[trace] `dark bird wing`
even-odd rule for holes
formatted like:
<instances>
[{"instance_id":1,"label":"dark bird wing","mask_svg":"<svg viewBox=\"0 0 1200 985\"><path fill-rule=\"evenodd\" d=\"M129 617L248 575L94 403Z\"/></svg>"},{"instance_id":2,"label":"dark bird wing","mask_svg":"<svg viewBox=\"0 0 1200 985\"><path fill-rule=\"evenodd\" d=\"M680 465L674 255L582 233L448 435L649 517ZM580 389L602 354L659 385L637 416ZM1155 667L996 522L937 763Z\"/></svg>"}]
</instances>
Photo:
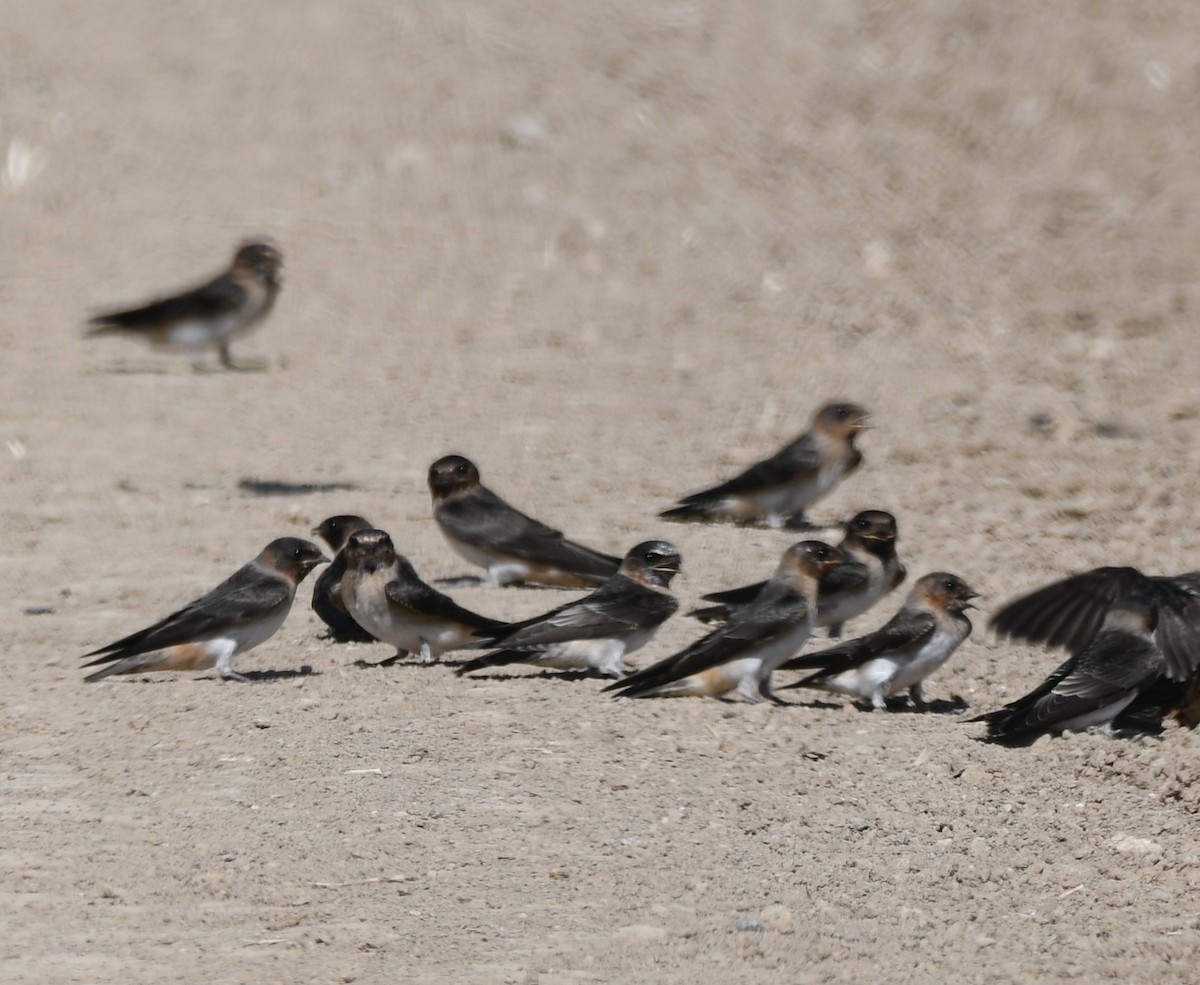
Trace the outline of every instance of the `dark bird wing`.
<instances>
[{"instance_id":1,"label":"dark bird wing","mask_svg":"<svg viewBox=\"0 0 1200 985\"><path fill-rule=\"evenodd\" d=\"M770 457L751 466L737 476L718 485L682 498L679 502L681 506L697 505L729 496L758 491L790 482L797 482L815 478L821 465L821 459L816 440L811 434L806 434Z\"/></svg>"},{"instance_id":2,"label":"dark bird wing","mask_svg":"<svg viewBox=\"0 0 1200 985\"><path fill-rule=\"evenodd\" d=\"M1163 655L1152 641L1120 631L1104 631L1095 637L1078 655L1056 669L1049 679L1028 695L998 711L981 717L988 725L988 740L1001 742L1029 740L1081 717L1100 710L1153 685L1162 676Z\"/></svg>"},{"instance_id":3,"label":"dark bird wing","mask_svg":"<svg viewBox=\"0 0 1200 985\"><path fill-rule=\"evenodd\" d=\"M569 571L606 577L616 572L621 562L619 558L596 551L565 539L562 533L520 512L486 488L481 486L468 496L441 504L437 510L437 519L453 537L466 543L484 546L502 554L534 562L549 564Z\"/></svg>"},{"instance_id":4,"label":"dark bird wing","mask_svg":"<svg viewBox=\"0 0 1200 985\"><path fill-rule=\"evenodd\" d=\"M707 594L701 598L719 604L690 610L686 615L706 623L730 620L734 611L753 602L769 582L764 581L741 587ZM869 578L869 571L864 563L848 560L822 578L820 583L819 602L835 594L859 587Z\"/></svg>"},{"instance_id":5,"label":"dark bird wing","mask_svg":"<svg viewBox=\"0 0 1200 985\"><path fill-rule=\"evenodd\" d=\"M246 302L246 291L231 274L227 273L196 289L136 308L102 314L91 319L89 323L97 328L118 327L131 329L156 327L164 323L188 319L209 319L219 317L236 310Z\"/></svg>"},{"instance_id":6,"label":"dark bird wing","mask_svg":"<svg viewBox=\"0 0 1200 985\"><path fill-rule=\"evenodd\" d=\"M791 630L809 616L809 603L801 594L788 587L770 584L753 604L739 612L734 620L713 630L680 652L629 676L603 690L619 689L630 697L731 661Z\"/></svg>"},{"instance_id":7,"label":"dark bird wing","mask_svg":"<svg viewBox=\"0 0 1200 985\"><path fill-rule=\"evenodd\" d=\"M84 655L88 658L103 654L84 666L90 666L189 642L205 639L234 627L268 617L281 606L289 605L295 588L288 579L252 563L243 567L209 593L147 628Z\"/></svg>"},{"instance_id":8,"label":"dark bird wing","mask_svg":"<svg viewBox=\"0 0 1200 985\"><path fill-rule=\"evenodd\" d=\"M993 617L991 625L1001 635L1020 640L1079 651L1098 633L1110 606L1120 598L1136 593L1144 594L1154 602L1158 619L1156 635L1169 676L1177 680L1184 679L1200 669L1200 571L1172 577L1148 577L1132 567L1102 567L1052 583L1008 604Z\"/></svg>"},{"instance_id":9,"label":"dark bird wing","mask_svg":"<svg viewBox=\"0 0 1200 985\"><path fill-rule=\"evenodd\" d=\"M795 657L780 666L780 670L793 670L822 668L821 673L806 679L801 684L858 667L874 658L919 646L930 639L937 629L937 618L928 612L907 612L902 610L886 624L878 630L860 638L850 640L828 648Z\"/></svg>"},{"instance_id":10,"label":"dark bird wing","mask_svg":"<svg viewBox=\"0 0 1200 985\"><path fill-rule=\"evenodd\" d=\"M645 588L622 576L615 576L599 589L583 599L568 603L540 616L505 626L480 645L530 650L568 641L614 637L658 626L677 610L678 602L672 596Z\"/></svg>"},{"instance_id":11,"label":"dark bird wing","mask_svg":"<svg viewBox=\"0 0 1200 985\"><path fill-rule=\"evenodd\" d=\"M388 582L385 589L388 601L410 609L422 615L462 624L478 630L496 631L504 627L504 622L486 617L460 606L452 599L423 582L414 574L410 577L402 577Z\"/></svg>"},{"instance_id":12,"label":"dark bird wing","mask_svg":"<svg viewBox=\"0 0 1200 985\"><path fill-rule=\"evenodd\" d=\"M1078 651L1098 632L1112 603L1124 596L1137 592L1150 594L1149 579L1136 569L1129 567L1102 567L1049 584L1008 604L992 617L991 626L1000 635L1019 640Z\"/></svg>"}]
</instances>

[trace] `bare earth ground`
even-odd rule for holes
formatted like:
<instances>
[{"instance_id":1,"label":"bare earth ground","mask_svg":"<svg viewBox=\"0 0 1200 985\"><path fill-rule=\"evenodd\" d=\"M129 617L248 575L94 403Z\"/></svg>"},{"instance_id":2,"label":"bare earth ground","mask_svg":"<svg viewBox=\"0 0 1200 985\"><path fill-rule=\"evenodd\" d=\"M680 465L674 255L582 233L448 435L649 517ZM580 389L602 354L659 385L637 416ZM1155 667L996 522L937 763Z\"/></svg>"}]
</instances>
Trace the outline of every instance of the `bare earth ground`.
<instances>
[{"instance_id":1,"label":"bare earth ground","mask_svg":"<svg viewBox=\"0 0 1200 985\"><path fill-rule=\"evenodd\" d=\"M952 569L988 593L975 635L928 688L984 711L1037 683L1058 655L996 644L982 625L988 607L1060 573L1113 562L1169 573L1197 567L1200 172L1200 6L1180 0L1157 3L605 3L9 3L0 35L0 629L9 680L0 710L2 973L5 982L942 982L1195 981L1199 738L1172 726L1159 741L1073 736L1014 751L986 746L955 716L860 713L842 701L784 709L707 701L608 701L595 683L529 675L460 681L446 667L362 669L387 649L327 645L307 604L240 666L265 678L258 687L181 674L82 685L78 654L154 620L217 582L277 535L304 533L330 512L360 511L387 529L428 578L462 573L430 520L424 469L450 450L475 457L491 487L536 515L615 553L652 534L676 540L686 559L681 601L764 575L791 537L770 531L662 525L654 512L790 439L822 400L845 394L876 412L863 469L814 511L829 522L870 506L895 511L910 572ZM214 272L244 235L272 236L286 253L286 285L273 318L235 352L270 362L262 374L192 373L184 361L118 341L81 342L84 317ZM455 594L498 618L530 615L568 597L558 592L472 589ZM263 499L238 488L242 478L355 485L356 489ZM657 660L701 631L678 617L639 658ZM896 596L855 628L872 629L900 603Z\"/></svg>"}]
</instances>

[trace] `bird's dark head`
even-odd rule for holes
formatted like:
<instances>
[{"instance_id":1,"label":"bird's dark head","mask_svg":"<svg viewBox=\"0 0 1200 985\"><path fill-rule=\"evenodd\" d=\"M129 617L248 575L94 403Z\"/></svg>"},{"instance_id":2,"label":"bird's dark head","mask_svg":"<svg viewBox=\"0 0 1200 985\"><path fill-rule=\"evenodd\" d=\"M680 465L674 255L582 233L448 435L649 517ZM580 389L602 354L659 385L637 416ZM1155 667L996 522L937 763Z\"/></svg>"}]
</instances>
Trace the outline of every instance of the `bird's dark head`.
<instances>
[{"instance_id":1,"label":"bird's dark head","mask_svg":"<svg viewBox=\"0 0 1200 985\"><path fill-rule=\"evenodd\" d=\"M660 540L652 540L638 544L627 553L622 563L622 570L624 574L642 578L657 586L668 587L673 577L681 572L681 556L677 548L669 542Z\"/></svg>"},{"instance_id":2,"label":"bird's dark head","mask_svg":"<svg viewBox=\"0 0 1200 985\"><path fill-rule=\"evenodd\" d=\"M827 574L847 561L846 555L841 549L820 541L808 540L793 545L784 552L784 564L800 575L820 581Z\"/></svg>"},{"instance_id":3,"label":"bird's dark head","mask_svg":"<svg viewBox=\"0 0 1200 985\"><path fill-rule=\"evenodd\" d=\"M898 531L895 517L890 513L879 510L866 510L855 515L846 525L846 539L862 545L869 550L877 550L889 547L895 543Z\"/></svg>"},{"instance_id":4,"label":"bird's dark head","mask_svg":"<svg viewBox=\"0 0 1200 985\"><path fill-rule=\"evenodd\" d=\"M248 272L265 285L276 288L279 284L279 273L282 268L282 256L277 248L267 243L259 242L249 242L241 244L234 256L234 268Z\"/></svg>"},{"instance_id":5,"label":"bird's dark head","mask_svg":"<svg viewBox=\"0 0 1200 985\"><path fill-rule=\"evenodd\" d=\"M931 607L958 614L969 608L973 608L972 601L981 596L963 580L957 576L946 572L933 572L923 576L913 585L913 594L916 599Z\"/></svg>"},{"instance_id":6,"label":"bird's dark head","mask_svg":"<svg viewBox=\"0 0 1200 985\"><path fill-rule=\"evenodd\" d=\"M816 414L812 423L813 429L843 439L851 438L858 432L870 426L869 414L865 409L856 403L845 401L839 401L824 405Z\"/></svg>"},{"instance_id":7,"label":"bird's dark head","mask_svg":"<svg viewBox=\"0 0 1200 985\"><path fill-rule=\"evenodd\" d=\"M329 561L317 546L309 541L294 537L284 537L272 541L264 550L259 558L281 573L292 578L298 583L315 567Z\"/></svg>"},{"instance_id":8,"label":"bird's dark head","mask_svg":"<svg viewBox=\"0 0 1200 985\"><path fill-rule=\"evenodd\" d=\"M352 534L348 540L344 549L347 568L365 573L370 573L381 568L390 568L395 562L397 557L392 540L388 534L378 529L365 529Z\"/></svg>"},{"instance_id":9,"label":"bird's dark head","mask_svg":"<svg viewBox=\"0 0 1200 985\"><path fill-rule=\"evenodd\" d=\"M429 488L435 500L453 493L469 490L479 486L480 476L477 468L471 461L461 455L447 455L433 463L430 467L428 475Z\"/></svg>"},{"instance_id":10,"label":"bird's dark head","mask_svg":"<svg viewBox=\"0 0 1200 985\"><path fill-rule=\"evenodd\" d=\"M358 531L371 528L371 524L361 516L353 515L336 515L326 519L320 524L312 529L311 533L322 538L330 547L335 552L342 550L350 536Z\"/></svg>"}]
</instances>

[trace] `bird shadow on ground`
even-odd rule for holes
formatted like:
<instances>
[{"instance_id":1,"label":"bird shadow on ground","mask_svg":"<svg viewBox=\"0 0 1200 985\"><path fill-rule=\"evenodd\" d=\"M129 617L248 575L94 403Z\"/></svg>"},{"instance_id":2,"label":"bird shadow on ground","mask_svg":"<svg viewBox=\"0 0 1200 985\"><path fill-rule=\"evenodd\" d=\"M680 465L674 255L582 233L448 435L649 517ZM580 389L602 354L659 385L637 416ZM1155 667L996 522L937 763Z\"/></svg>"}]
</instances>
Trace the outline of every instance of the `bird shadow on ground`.
<instances>
[{"instance_id":1,"label":"bird shadow on ground","mask_svg":"<svg viewBox=\"0 0 1200 985\"><path fill-rule=\"evenodd\" d=\"M306 677L319 676L319 672L315 671L311 665L303 665L299 669L291 670L272 670L248 672L242 675L249 681L255 683L272 683L278 681L286 681Z\"/></svg>"},{"instance_id":2,"label":"bird shadow on ground","mask_svg":"<svg viewBox=\"0 0 1200 985\"><path fill-rule=\"evenodd\" d=\"M898 714L923 714L960 715L969 708L967 702L959 696L955 695L950 699L935 699L919 707L912 705L904 696L887 700L887 713ZM812 699L805 701L790 701L786 703L795 707L804 707L822 710L837 710L844 707L844 703L817 699ZM876 710L868 703L850 702L860 712L871 713Z\"/></svg>"},{"instance_id":3,"label":"bird shadow on ground","mask_svg":"<svg viewBox=\"0 0 1200 985\"><path fill-rule=\"evenodd\" d=\"M560 682L577 682L583 680L592 680L603 681L612 679L603 678L585 671L568 670L564 671L544 670L539 673L487 673L492 668L481 668L469 675L458 675L465 680L494 681L498 682L524 680L540 680Z\"/></svg>"},{"instance_id":4,"label":"bird shadow on ground","mask_svg":"<svg viewBox=\"0 0 1200 985\"><path fill-rule=\"evenodd\" d=\"M251 495L264 497L305 495L317 493L357 491L359 487L355 483L345 482L296 482L285 480L244 477L238 480L237 487L239 491Z\"/></svg>"}]
</instances>

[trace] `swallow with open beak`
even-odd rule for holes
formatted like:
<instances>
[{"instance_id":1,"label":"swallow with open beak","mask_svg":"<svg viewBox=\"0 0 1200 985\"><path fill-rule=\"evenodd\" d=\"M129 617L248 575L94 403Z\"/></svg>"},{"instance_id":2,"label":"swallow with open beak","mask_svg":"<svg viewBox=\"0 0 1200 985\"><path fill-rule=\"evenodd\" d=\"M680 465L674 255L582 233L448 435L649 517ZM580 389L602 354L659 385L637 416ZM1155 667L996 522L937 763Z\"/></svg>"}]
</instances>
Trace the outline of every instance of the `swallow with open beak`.
<instances>
[{"instance_id":1,"label":"swallow with open beak","mask_svg":"<svg viewBox=\"0 0 1200 985\"><path fill-rule=\"evenodd\" d=\"M855 445L856 436L869 425L867 411L852 402L834 402L824 406L814 415L809 429L769 458L752 466L728 481L681 499L675 507L660 514L662 518L683 521L761 523L774 528L804 529L807 525L805 512L862 464L862 455Z\"/></svg>"},{"instance_id":2,"label":"swallow with open beak","mask_svg":"<svg viewBox=\"0 0 1200 985\"><path fill-rule=\"evenodd\" d=\"M816 619L818 585L821 579L845 560L841 550L818 541L804 541L787 548L776 571L752 604L738 610L734 617L683 650L604 689L629 697L721 696L736 691L749 702L766 698L782 705L770 686L772 672L801 648L812 633Z\"/></svg>"},{"instance_id":3,"label":"swallow with open beak","mask_svg":"<svg viewBox=\"0 0 1200 985\"><path fill-rule=\"evenodd\" d=\"M625 657L646 644L678 607L678 602L670 593L670 581L680 571L681 559L677 548L666 541L656 540L639 543L627 553L618 571L588 596L556 608L538 617L507 625L479 645L499 650L466 663L458 671L459 675L489 667L520 663L553 669L586 670L603 676L622 677Z\"/></svg>"},{"instance_id":4,"label":"swallow with open beak","mask_svg":"<svg viewBox=\"0 0 1200 985\"><path fill-rule=\"evenodd\" d=\"M847 523L845 535L838 546L847 555L847 562L821 583L818 601L817 626L828 627L830 637L840 636L846 622L864 613L903 582L907 573L896 551L897 526L893 514L878 510L868 510L859 513ZM704 599L718 604L693 610L687 614L707 623L728 620L733 610L752 601L766 583L760 582L748 586L707 594Z\"/></svg>"},{"instance_id":5,"label":"swallow with open beak","mask_svg":"<svg viewBox=\"0 0 1200 985\"><path fill-rule=\"evenodd\" d=\"M906 690L916 708L925 708L921 687L926 677L942 666L970 634L973 626L964 612L979 595L965 581L949 572L934 572L917 579L901 609L881 628L862 637L788 660L780 669L821 669L787 688L815 688L846 695L877 710L885 709L887 699Z\"/></svg>"}]
</instances>

